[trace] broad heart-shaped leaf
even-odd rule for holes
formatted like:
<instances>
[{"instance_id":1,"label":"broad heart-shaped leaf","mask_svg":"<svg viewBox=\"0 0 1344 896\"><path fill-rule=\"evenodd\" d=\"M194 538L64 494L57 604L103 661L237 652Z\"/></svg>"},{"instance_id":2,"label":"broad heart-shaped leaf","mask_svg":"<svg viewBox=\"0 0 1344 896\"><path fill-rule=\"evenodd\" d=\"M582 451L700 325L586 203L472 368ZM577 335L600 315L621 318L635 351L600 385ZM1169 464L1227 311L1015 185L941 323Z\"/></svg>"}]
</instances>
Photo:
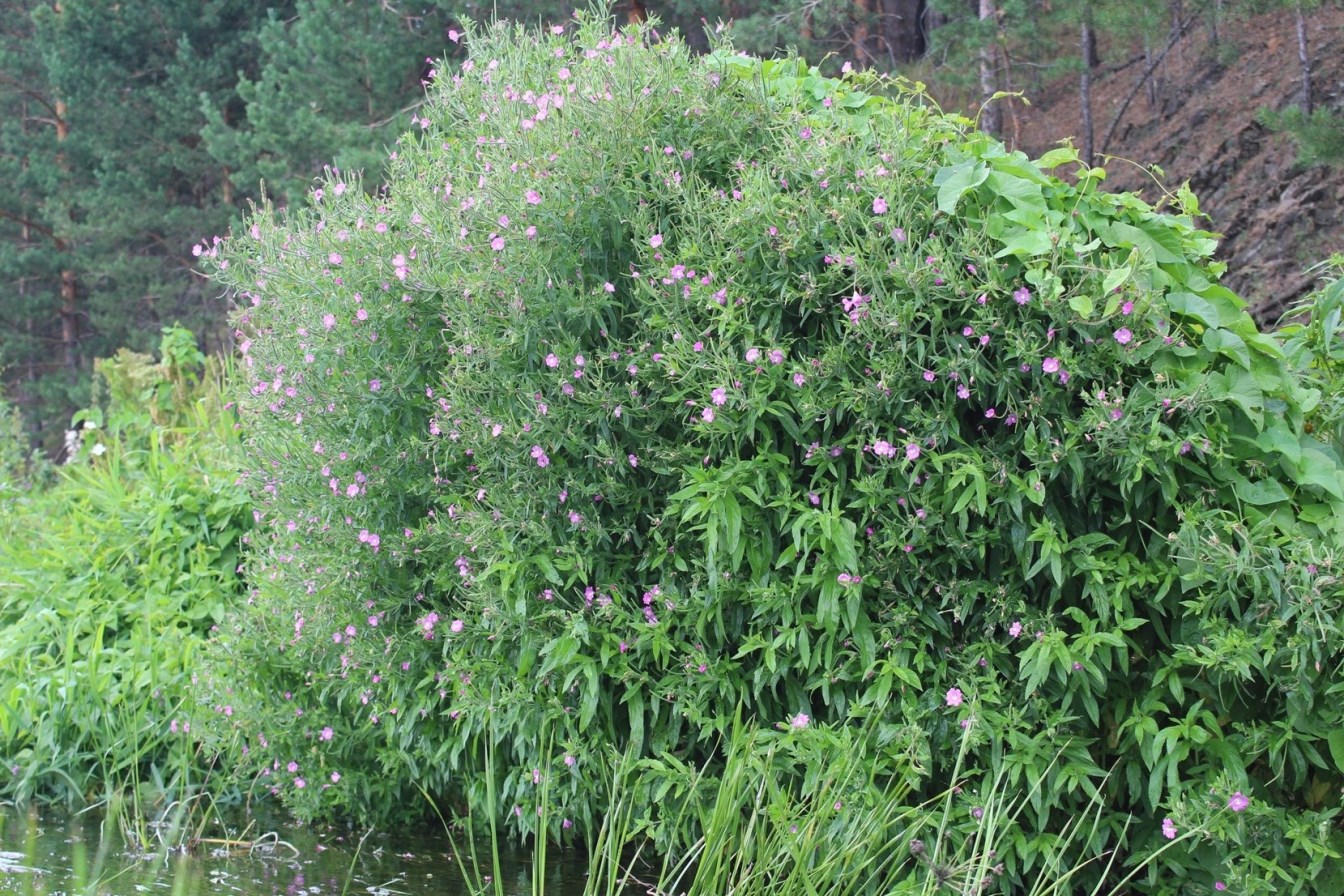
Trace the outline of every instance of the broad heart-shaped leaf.
<instances>
[{"instance_id":1,"label":"broad heart-shaped leaf","mask_svg":"<svg viewBox=\"0 0 1344 896\"><path fill-rule=\"evenodd\" d=\"M1050 169L1071 162L1078 162L1081 158L1077 150L1072 147L1059 147L1045 153L1036 163L1041 169Z\"/></svg>"},{"instance_id":2,"label":"broad heart-shaped leaf","mask_svg":"<svg viewBox=\"0 0 1344 896\"><path fill-rule=\"evenodd\" d=\"M1123 222L1113 222L1101 234L1112 248L1137 248L1144 254L1150 263L1165 264L1178 264L1183 260L1170 244L1175 235L1160 225L1151 227L1139 227Z\"/></svg>"},{"instance_id":3,"label":"broad heart-shaped leaf","mask_svg":"<svg viewBox=\"0 0 1344 896\"><path fill-rule=\"evenodd\" d=\"M967 191L975 188L985 181L989 174L989 169L979 160L969 159L952 166L940 169L935 175L934 182L938 187L938 210L952 216L960 199Z\"/></svg>"},{"instance_id":4,"label":"broad heart-shaped leaf","mask_svg":"<svg viewBox=\"0 0 1344 896\"><path fill-rule=\"evenodd\" d=\"M1295 466L1301 463L1303 455L1302 447L1298 435L1290 430L1281 420L1276 420L1259 435L1256 441L1257 446L1264 452L1275 452L1281 455L1291 464Z\"/></svg>"},{"instance_id":5,"label":"broad heart-shaped leaf","mask_svg":"<svg viewBox=\"0 0 1344 896\"><path fill-rule=\"evenodd\" d=\"M1234 482L1234 491L1238 498L1247 503L1259 506L1272 504L1290 499L1288 493L1278 481L1270 479L1252 482L1244 478L1240 478Z\"/></svg>"},{"instance_id":6,"label":"broad heart-shaped leaf","mask_svg":"<svg viewBox=\"0 0 1344 896\"><path fill-rule=\"evenodd\" d=\"M1070 308L1081 317L1086 320L1091 318L1095 310L1095 304L1092 298L1085 293L1079 293L1069 298L1068 303Z\"/></svg>"},{"instance_id":7,"label":"broad heart-shaped leaf","mask_svg":"<svg viewBox=\"0 0 1344 896\"><path fill-rule=\"evenodd\" d=\"M1224 329L1211 328L1205 331L1203 341L1204 347L1215 353L1223 355L1233 360L1248 371L1251 367L1250 353L1244 340L1236 334Z\"/></svg>"},{"instance_id":8,"label":"broad heart-shaped leaf","mask_svg":"<svg viewBox=\"0 0 1344 896\"><path fill-rule=\"evenodd\" d=\"M1249 371L1238 368L1230 368L1225 371L1210 375L1207 381L1212 396L1216 399L1229 401L1237 405L1258 428L1263 427L1264 405L1264 394Z\"/></svg>"},{"instance_id":9,"label":"broad heart-shaped leaf","mask_svg":"<svg viewBox=\"0 0 1344 896\"><path fill-rule=\"evenodd\" d=\"M1302 438L1302 458L1296 468L1297 480L1300 484L1316 486L1339 500L1344 500L1344 473L1342 473L1338 456L1327 447L1308 436Z\"/></svg>"},{"instance_id":10,"label":"broad heart-shaped leaf","mask_svg":"<svg viewBox=\"0 0 1344 896\"><path fill-rule=\"evenodd\" d=\"M1053 250L1054 246L1044 229L1033 229L1016 227L1005 233L1000 238L1005 247L994 254L996 259L1011 255L1025 259L1048 254Z\"/></svg>"}]
</instances>

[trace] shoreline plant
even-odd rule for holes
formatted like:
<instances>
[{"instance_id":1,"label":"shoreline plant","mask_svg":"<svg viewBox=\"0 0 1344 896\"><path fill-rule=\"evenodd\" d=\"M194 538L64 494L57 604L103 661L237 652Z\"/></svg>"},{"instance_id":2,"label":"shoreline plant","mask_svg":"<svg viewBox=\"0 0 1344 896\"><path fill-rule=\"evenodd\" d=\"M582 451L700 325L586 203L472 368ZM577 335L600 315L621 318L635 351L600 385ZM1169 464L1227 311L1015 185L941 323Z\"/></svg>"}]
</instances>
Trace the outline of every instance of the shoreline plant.
<instances>
[{"instance_id":1,"label":"shoreline plant","mask_svg":"<svg viewBox=\"0 0 1344 896\"><path fill-rule=\"evenodd\" d=\"M237 436L221 395L222 365L204 358L189 331L165 327L159 360L129 351L98 363L100 402L75 417L74 457L48 474L50 482L0 496L5 537L0 540L0 798L16 802L45 801L80 805L121 794L144 810L192 795L208 775L208 762L190 729L195 671L207 632L243 594L238 572L243 535L251 525L248 498L234 483L233 462Z\"/></svg>"},{"instance_id":2,"label":"shoreline plant","mask_svg":"<svg viewBox=\"0 0 1344 896\"><path fill-rule=\"evenodd\" d=\"M915 86L860 73L826 79L797 59L754 61L724 46L699 59L677 42L590 16L538 33L502 26L468 31L462 64L439 72L380 189L332 170L302 210L258 209L242 231L201 244L201 255L239 299L239 405L257 522L247 566L253 590L209 648L207 750L301 815L398 819L423 813L422 789L446 806L500 805L514 830L562 839L599 829L610 749L644 758L644 817L665 854L699 837L694 811L716 790L717 746L738 713L760 729L880 716L883 734L868 760L920 801L949 787L958 742L970 730L964 776L1031 796L1002 852L1003 886L1016 891L1041 872L1047 849L1094 800L1104 807L1065 860L1081 866L1119 849L1124 869L1163 849L1169 830L1211 829L1221 836L1165 852L1133 886L1152 893L1210 891L1216 879L1259 893L1292 868L1287 892L1305 892L1340 862L1339 795L1344 776L1340 682L1344 474L1337 432L1312 425L1339 385L1257 326L1226 287L1195 197L1184 187L1163 199L1173 211L1100 189L1106 175L1065 145L1035 162L931 107ZM1235 794L1246 800L1233 826L1212 820Z\"/></svg>"}]
</instances>

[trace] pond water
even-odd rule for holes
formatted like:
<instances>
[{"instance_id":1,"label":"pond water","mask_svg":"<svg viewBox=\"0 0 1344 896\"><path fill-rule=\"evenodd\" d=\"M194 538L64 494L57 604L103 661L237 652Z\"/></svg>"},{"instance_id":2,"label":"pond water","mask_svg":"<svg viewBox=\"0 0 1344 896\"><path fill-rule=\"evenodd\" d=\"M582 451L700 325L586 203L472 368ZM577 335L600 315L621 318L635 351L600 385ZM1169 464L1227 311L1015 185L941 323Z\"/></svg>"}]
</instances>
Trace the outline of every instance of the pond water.
<instances>
[{"instance_id":1,"label":"pond water","mask_svg":"<svg viewBox=\"0 0 1344 896\"><path fill-rule=\"evenodd\" d=\"M29 813L0 806L0 892L36 896L137 896L141 894L267 896L429 896L467 896L475 891L465 882L455 847L466 848L459 837L456 844L441 829L423 828L386 832L303 826L293 822L238 817L227 822L227 829L204 830L187 850L131 850L119 829L95 814ZM577 896L582 893L587 866L580 852L549 849L544 889L547 896ZM501 855L501 890L510 896L532 894L531 852L512 848ZM183 836L148 828L148 837L181 844ZM488 846L478 852L482 862L489 864Z\"/></svg>"}]
</instances>

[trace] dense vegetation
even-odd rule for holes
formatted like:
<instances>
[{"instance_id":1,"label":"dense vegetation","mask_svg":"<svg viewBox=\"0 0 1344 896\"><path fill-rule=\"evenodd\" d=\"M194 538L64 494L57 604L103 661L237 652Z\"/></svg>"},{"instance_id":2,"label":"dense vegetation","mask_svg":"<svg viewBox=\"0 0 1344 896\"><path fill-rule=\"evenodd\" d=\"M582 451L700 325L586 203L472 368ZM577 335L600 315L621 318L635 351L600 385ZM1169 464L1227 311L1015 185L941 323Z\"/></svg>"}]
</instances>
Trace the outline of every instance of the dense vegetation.
<instances>
[{"instance_id":1,"label":"dense vegetation","mask_svg":"<svg viewBox=\"0 0 1344 896\"><path fill-rule=\"evenodd\" d=\"M22 442L8 440L0 468L0 739L0 793L5 799L54 799L79 804L119 787L133 786L147 798L172 799L199 786L207 763L189 726L194 709L192 681L208 631L242 593L238 573L244 533L252 526L247 497L234 481L237 445L231 417L222 407L220 364L206 361L187 332L170 328L163 335L160 361L128 351L99 363L99 401L79 419L71 463L54 469L10 450ZM6 406L3 417L13 425L14 413Z\"/></svg>"},{"instance_id":2,"label":"dense vegetation","mask_svg":"<svg viewBox=\"0 0 1344 896\"><path fill-rule=\"evenodd\" d=\"M8 326L0 330L0 370L6 398L21 411L29 438L54 456L72 412L89 404L93 361L123 347L150 352L161 325L179 323L196 331L210 353L232 350L224 297L200 276L189 246L200 237L226 232L263 190L277 205L298 204L324 166L365 171L370 188L383 181L384 150L401 131L418 125L428 57L463 58L455 37L481 9L440 0L415 5L324 0L125 0L112 4L87 0L0 0L0 182L9 188L0 203L0 281ZM1309 23L1321 4L1312 0L1171 0L1167 3L1107 4L1084 0L821 0L750 3L620 0L616 15L634 22L653 12L703 50L708 46L705 27L731 21L738 47L768 57L791 45L835 74L843 65L904 72L934 84L945 107L974 110L997 91L1024 91L1034 99L1053 78L1099 77L1104 70L1145 90L1149 102L1170 90L1161 61L1167 51L1217 59L1236 53L1244 16L1272 8ZM1279 84L1302 83L1301 115L1267 109L1266 118L1300 134L1306 154L1317 159L1338 156L1339 124L1329 97L1310 98L1311 48L1302 29L1299 46L1284 45ZM518 21L564 21L571 5L520 1L490 4L490 13ZM1107 139L1117 121L1084 116L1075 129L1083 153L1114 151ZM978 121L986 130L1011 130L1012 104L991 103Z\"/></svg>"},{"instance_id":3,"label":"dense vegetation","mask_svg":"<svg viewBox=\"0 0 1344 896\"><path fill-rule=\"evenodd\" d=\"M503 28L464 39L467 58L437 79L416 131L400 141L387 188L373 195L348 174L331 172L302 211L259 210L244 231L201 250L244 302L239 321L247 389L240 399L258 518L249 570L254 592L213 645L208 747L303 815L349 812L384 819L420 813L422 792L453 805L500 800L518 830L594 831L606 808L610 748L642 757L640 805L665 849L688 845L699 831L693 806L716 787L718 747L739 715L761 730L867 725L870 739L845 745L917 804L947 791L1030 793L1021 823L996 842L1006 885L1026 888L1071 820L1096 809L1097 823L1068 846L1075 864L1116 852L1126 865L1163 850L1145 885L1153 892L1197 892L1231 879L1246 892L1309 891L1338 870L1337 794L1344 778L1338 679L1344 498L1338 407L1338 289L1328 290L1310 328L1264 335L1225 287L1188 191L1171 196L1177 215L1098 189L1105 174L1065 148L1033 163L895 82L883 100L870 76L831 80L793 60L761 63L721 48L707 57L599 22L529 37Z\"/></svg>"},{"instance_id":4,"label":"dense vegetation","mask_svg":"<svg viewBox=\"0 0 1344 896\"><path fill-rule=\"evenodd\" d=\"M1060 892L1082 884L1160 892L1343 892L1340 545L1344 543L1344 284L1337 274L1276 334L1261 333L1225 287L1189 191L1165 197L1172 214L1102 189L1105 172L1068 147L1033 161L934 106L909 81L739 56L726 44L686 45L594 20L533 33L470 30L436 6L419 15L312 0L261 17L249 4L26 4L4 23L0 161L16 189L0 206L0 275L21 307L2 347L22 407L56 433L57 408L82 404L60 468L29 452L16 407L0 403L0 796L85 801L122 787L144 797L278 798L301 816L391 819L496 810L513 830L622 848L650 836L699 892L932 892L987 877L1009 892ZM1173 40L1197 21L1216 35L1238 3L1184 3L1174 24L1143 9L1000 3L996 30L958 4L907 4L936 25L928 49L978 77L1081 26ZM807 39L876 66L892 19L864 6L807 6ZM181 317L242 351L231 385L185 331L158 325ZM172 234L220 232L263 177L272 198L222 241L173 248ZM801 10L764 8L741 23L740 40L765 51ZM219 289L188 269L199 256L241 302L234 335L221 326ZM375 161L406 118L382 188ZM1331 115L1315 110L1316 146L1328 156ZM157 358L115 347L162 335ZM135 140L116 121L128 108L145 127ZM102 103L109 84L123 84L124 110Z\"/></svg>"}]
</instances>

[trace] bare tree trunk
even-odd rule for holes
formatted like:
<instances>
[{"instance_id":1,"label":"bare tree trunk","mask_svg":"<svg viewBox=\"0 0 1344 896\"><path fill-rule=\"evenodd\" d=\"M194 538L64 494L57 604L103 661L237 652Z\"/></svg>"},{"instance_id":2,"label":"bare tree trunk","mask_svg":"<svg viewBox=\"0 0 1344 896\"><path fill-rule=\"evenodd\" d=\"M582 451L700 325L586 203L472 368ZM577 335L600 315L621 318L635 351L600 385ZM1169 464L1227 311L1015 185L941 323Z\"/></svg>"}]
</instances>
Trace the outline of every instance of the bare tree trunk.
<instances>
[{"instance_id":1,"label":"bare tree trunk","mask_svg":"<svg viewBox=\"0 0 1344 896\"><path fill-rule=\"evenodd\" d=\"M1107 150L1119 123L1143 83L1150 78L1157 66L1162 65L1172 48L1178 46L1190 22L1182 24L1179 29L1173 32L1167 44L1157 56L1149 61L1146 68L1119 106L1112 119L1101 144L1100 152L1104 154Z\"/></svg>"},{"instance_id":2,"label":"bare tree trunk","mask_svg":"<svg viewBox=\"0 0 1344 896\"><path fill-rule=\"evenodd\" d=\"M1082 158L1084 163L1089 166L1093 165L1094 151L1094 139L1091 102L1091 67L1089 63L1089 48L1095 46L1091 23L1090 4L1085 2L1083 7L1080 36L1080 49L1083 61L1080 82L1080 100L1083 137L1083 147Z\"/></svg>"},{"instance_id":3,"label":"bare tree trunk","mask_svg":"<svg viewBox=\"0 0 1344 896\"><path fill-rule=\"evenodd\" d=\"M1299 59L1302 75L1302 108L1305 115L1311 115L1313 106L1311 67L1311 63L1308 51L1306 24L1302 3L1298 0L1295 4L1296 26Z\"/></svg>"},{"instance_id":4,"label":"bare tree trunk","mask_svg":"<svg viewBox=\"0 0 1344 896\"><path fill-rule=\"evenodd\" d=\"M856 68L866 68L870 64L871 56L867 45L870 37L870 22L873 0L855 0L855 6L857 20L852 38Z\"/></svg>"},{"instance_id":5,"label":"bare tree trunk","mask_svg":"<svg viewBox=\"0 0 1344 896\"><path fill-rule=\"evenodd\" d=\"M1144 58L1147 75L1145 80L1148 105L1150 109L1156 106L1158 88L1156 79L1154 75L1155 67L1153 63L1153 50L1151 40L1145 36L1144 43Z\"/></svg>"},{"instance_id":6,"label":"bare tree trunk","mask_svg":"<svg viewBox=\"0 0 1344 896\"><path fill-rule=\"evenodd\" d=\"M1171 0L1172 22L1172 34L1174 35L1180 30L1181 22L1185 20L1185 15L1184 10L1181 6L1181 0ZM1185 62L1184 56L1181 52L1180 44L1176 45L1176 62L1183 65Z\"/></svg>"},{"instance_id":7,"label":"bare tree trunk","mask_svg":"<svg viewBox=\"0 0 1344 896\"><path fill-rule=\"evenodd\" d=\"M880 0L879 5L882 11L879 31L882 36L884 47L894 64L912 63L922 57L927 48L925 26L926 0Z\"/></svg>"},{"instance_id":8,"label":"bare tree trunk","mask_svg":"<svg viewBox=\"0 0 1344 896\"><path fill-rule=\"evenodd\" d=\"M1000 107L992 97L999 91L996 67L997 31L997 12L995 0L978 0L978 15L983 27L993 27L993 38L987 36L982 39L979 51L979 78L982 102L979 118L979 127L985 132L992 135L998 135L1001 131Z\"/></svg>"},{"instance_id":9,"label":"bare tree trunk","mask_svg":"<svg viewBox=\"0 0 1344 896\"><path fill-rule=\"evenodd\" d=\"M78 303L78 279L76 270L65 266L60 273L60 289L61 303L59 311L62 344L63 362L67 369L79 368L82 359L78 348L81 340L80 325L80 309ZM68 110L64 101L58 99L54 104L56 116L56 134L58 145L63 144L69 136ZM72 247L65 239L57 238L54 245L58 251L69 252ZM65 168L64 154L58 150L58 162ZM59 3L55 8L59 14L60 10Z\"/></svg>"}]
</instances>

